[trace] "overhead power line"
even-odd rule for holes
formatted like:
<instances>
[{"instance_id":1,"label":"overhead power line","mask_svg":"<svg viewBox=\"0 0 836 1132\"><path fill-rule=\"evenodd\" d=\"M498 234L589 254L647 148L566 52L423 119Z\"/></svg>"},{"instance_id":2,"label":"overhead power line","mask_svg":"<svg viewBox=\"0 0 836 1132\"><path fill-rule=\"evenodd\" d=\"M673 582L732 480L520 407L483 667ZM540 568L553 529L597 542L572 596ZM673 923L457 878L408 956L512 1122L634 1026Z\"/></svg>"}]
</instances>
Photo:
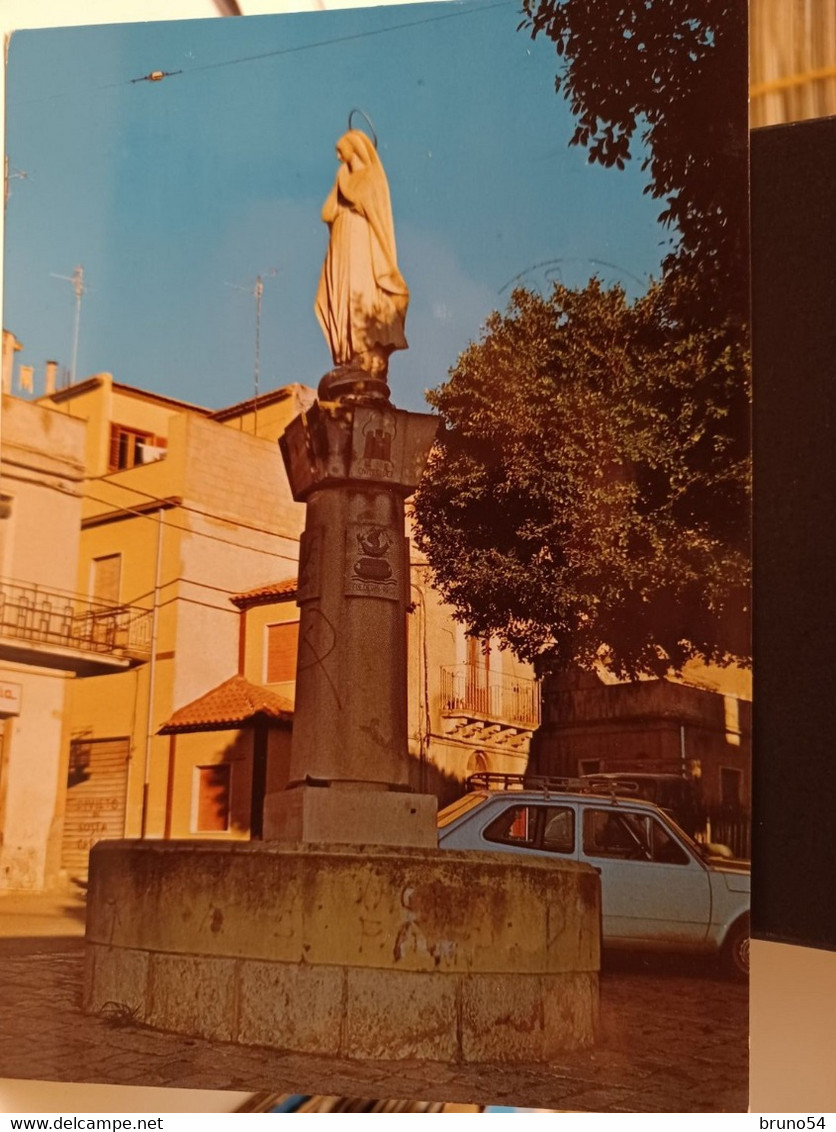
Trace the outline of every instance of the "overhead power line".
<instances>
[{"instance_id":1,"label":"overhead power line","mask_svg":"<svg viewBox=\"0 0 836 1132\"><path fill-rule=\"evenodd\" d=\"M170 529L240 549L242 545L241 541L229 539L200 530L196 530L158 517L156 511L144 511L97 496L85 491L85 499L111 507L113 511L152 521ZM249 546L246 551L260 554L296 564L297 559L290 555L261 547ZM271 535L289 541L299 541L289 536L279 535L264 528L258 528L229 519L220 519L233 527ZM179 504L177 509L188 510L195 510ZM217 520L222 517L214 516Z\"/></svg>"},{"instance_id":2,"label":"overhead power line","mask_svg":"<svg viewBox=\"0 0 836 1132\"><path fill-rule=\"evenodd\" d=\"M471 7L458 7L454 10L435 15L342 36L336 36L290 47L278 48L274 50L196 66L169 72L161 69L155 69L146 74L118 82L85 88L74 93L107 90L146 82L157 83L169 77L184 77L202 72L250 63L387 34L411 29L421 26L457 18L476 15L501 8L519 8L517 0L497 0L497 2ZM33 104L67 97L67 91L42 98L21 100L20 104Z\"/></svg>"}]
</instances>

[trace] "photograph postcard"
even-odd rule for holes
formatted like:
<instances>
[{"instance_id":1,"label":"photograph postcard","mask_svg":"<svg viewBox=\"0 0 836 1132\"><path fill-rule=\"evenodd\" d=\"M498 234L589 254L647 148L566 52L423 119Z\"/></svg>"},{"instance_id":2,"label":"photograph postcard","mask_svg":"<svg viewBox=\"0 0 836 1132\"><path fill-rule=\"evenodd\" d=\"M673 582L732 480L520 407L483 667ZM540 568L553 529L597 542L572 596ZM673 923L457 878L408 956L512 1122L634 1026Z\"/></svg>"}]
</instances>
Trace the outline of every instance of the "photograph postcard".
<instances>
[{"instance_id":1,"label":"photograph postcard","mask_svg":"<svg viewBox=\"0 0 836 1132\"><path fill-rule=\"evenodd\" d=\"M0 948L7 1019L0 1037L0 1077L424 1104L516 1105L588 1112L746 1111L751 761L747 6L701 0L685 8L628 0L465 0L286 15L19 31L8 42L0 519Z\"/></svg>"}]
</instances>

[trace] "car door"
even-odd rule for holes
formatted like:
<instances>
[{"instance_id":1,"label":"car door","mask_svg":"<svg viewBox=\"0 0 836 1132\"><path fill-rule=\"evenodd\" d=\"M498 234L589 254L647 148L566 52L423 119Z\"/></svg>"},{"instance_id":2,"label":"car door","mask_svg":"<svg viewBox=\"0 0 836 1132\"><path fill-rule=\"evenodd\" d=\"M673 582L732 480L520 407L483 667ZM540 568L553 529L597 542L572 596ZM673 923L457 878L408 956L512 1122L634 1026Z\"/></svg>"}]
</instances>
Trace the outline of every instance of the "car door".
<instances>
[{"instance_id":1,"label":"car door","mask_svg":"<svg viewBox=\"0 0 836 1132\"><path fill-rule=\"evenodd\" d=\"M590 804L582 806L580 859L600 870L602 899L602 933L604 942L651 942L663 946L697 947L707 936L711 913L711 886L707 869L657 814L625 807Z\"/></svg>"}]
</instances>

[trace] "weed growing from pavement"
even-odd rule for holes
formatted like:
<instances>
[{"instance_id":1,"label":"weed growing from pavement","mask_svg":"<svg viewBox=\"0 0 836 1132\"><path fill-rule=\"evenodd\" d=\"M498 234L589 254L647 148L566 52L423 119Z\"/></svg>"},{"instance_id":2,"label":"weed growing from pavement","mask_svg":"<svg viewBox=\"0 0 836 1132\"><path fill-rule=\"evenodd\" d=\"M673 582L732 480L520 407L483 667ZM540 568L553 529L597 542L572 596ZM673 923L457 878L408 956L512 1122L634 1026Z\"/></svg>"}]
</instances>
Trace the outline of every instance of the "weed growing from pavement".
<instances>
[{"instance_id":1,"label":"weed growing from pavement","mask_svg":"<svg viewBox=\"0 0 836 1132\"><path fill-rule=\"evenodd\" d=\"M142 1020L139 1016L140 1006L133 1006L127 1003L114 1001L107 1001L102 1006L99 1012L107 1022L116 1027L122 1027L132 1025L143 1025Z\"/></svg>"}]
</instances>

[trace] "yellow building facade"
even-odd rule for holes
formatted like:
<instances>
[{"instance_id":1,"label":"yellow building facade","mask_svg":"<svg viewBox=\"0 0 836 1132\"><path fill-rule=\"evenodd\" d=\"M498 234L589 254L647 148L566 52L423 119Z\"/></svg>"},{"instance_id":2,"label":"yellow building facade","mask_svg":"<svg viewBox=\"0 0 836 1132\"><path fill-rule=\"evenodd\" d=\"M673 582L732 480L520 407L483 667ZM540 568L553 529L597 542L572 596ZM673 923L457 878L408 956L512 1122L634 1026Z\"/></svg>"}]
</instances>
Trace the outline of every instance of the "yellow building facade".
<instances>
[{"instance_id":1,"label":"yellow building facade","mask_svg":"<svg viewBox=\"0 0 836 1132\"><path fill-rule=\"evenodd\" d=\"M103 599L145 608L151 622L150 660L133 671L74 683L70 697L70 761L94 765L98 754L107 752L112 759L101 792L113 791L115 777L125 794L124 836L186 836L193 832L192 801L183 791L179 767L170 765L172 739L159 730L178 708L193 701L238 672L239 616L229 596L273 573L294 572L304 511L290 498L276 444L217 422L207 410L116 383L104 373L45 399L54 410L85 423L85 484L76 572L78 589ZM286 422L301 408L296 390L290 389L281 397ZM206 766L218 757L216 749L207 750Z\"/></svg>"},{"instance_id":2,"label":"yellow building facade","mask_svg":"<svg viewBox=\"0 0 836 1132\"><path fill-rule=\"evenodd\" d=\"M60 760L48 768L54 802L42 824L50 826L51 843L64 844L64 814L71 813L72 853L56 852L20 886L37 889L65 875L84 876L90 847L101 837L258 837L263 791L281 789L286 781L291 734L299 612L295 602L295 580L305 507L293 501L276 442L290 420L312 403L315 394L304 386L289 386L217 412L119 383L103 373L30 403L9 399L73 432L77 469L74 510L67 530L47 519L53 560L60 563L66 587L104 610L120 610L143 627L145 650L116 666L94 668L65 680L61 717ZM413 552L411 610L407 618L410 781L416 789L437 794L443 803L461 793L465 776L475 770L524 771L530 738L539 720L539 689L529 669L485 642L471 641L432 588L428 566Z\"/></svg>"}]
</instances>

